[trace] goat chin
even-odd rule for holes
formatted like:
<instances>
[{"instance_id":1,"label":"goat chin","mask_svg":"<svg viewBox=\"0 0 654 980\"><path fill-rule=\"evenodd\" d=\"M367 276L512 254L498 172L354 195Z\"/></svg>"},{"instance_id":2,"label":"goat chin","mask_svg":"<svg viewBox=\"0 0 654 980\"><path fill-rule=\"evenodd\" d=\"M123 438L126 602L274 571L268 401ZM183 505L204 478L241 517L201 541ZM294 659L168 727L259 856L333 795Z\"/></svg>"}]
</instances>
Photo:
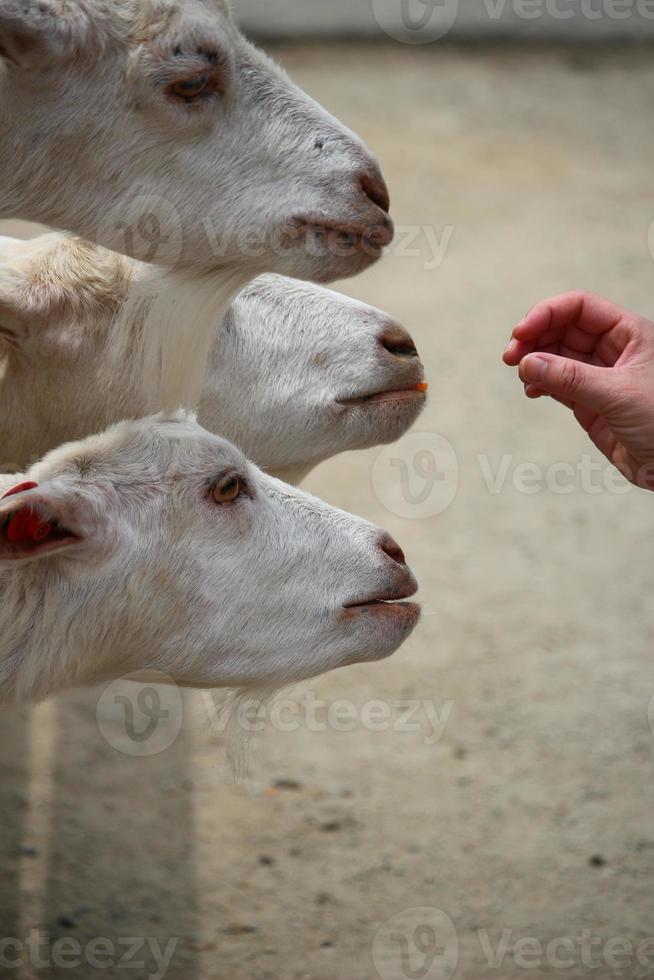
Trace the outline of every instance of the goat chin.
<instances>
[{"instance_id":1,"label":"goat chin","mask_svg":"<svg viewBox=\"0 0 654 980\"><path fill-rule=\"evenodd\" d=\"M150 413L175 411L180 408L196 410L202 396L210 352L215 339L216 324L223 318L235 297L250 277L238 270L221 274L192 274L135 263L136 272L133 286L112 327L111 369L124 375L127 366L132 386L143 391L145 410Z\"/></svg>"}]
</instances>

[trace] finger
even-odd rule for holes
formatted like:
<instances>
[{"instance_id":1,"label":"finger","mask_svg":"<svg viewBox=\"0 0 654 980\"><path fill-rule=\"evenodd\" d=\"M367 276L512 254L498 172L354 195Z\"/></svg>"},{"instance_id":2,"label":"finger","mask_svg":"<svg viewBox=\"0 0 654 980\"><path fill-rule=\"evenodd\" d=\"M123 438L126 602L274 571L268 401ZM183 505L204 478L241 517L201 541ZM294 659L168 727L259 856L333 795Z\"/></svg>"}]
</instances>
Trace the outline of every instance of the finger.
<instances>
[{"instance_id":1,"label":"finger","mask_svg":"<svg viewBox=\"0 0 654 980\"><path fill-rule=\"evenodd\" d=\"M548 394L557 396L567 402L582 404L600 414L604 414L615 400L616 390L616 372L609 369L594 366L575 360L560 357L555 355L538 353L530 355L521 362L519 369L520 376L523 382L536 386Z\"/></svg>"},{"instance_id":2,"label":"finger","mask_svg":"<svg viewBox=\"0 0 654 980\"><path fill-rule=\"evenodd\" d=\"M503 361L508 366L517 367L522 359L533 352L534 348L532 344L523 343L515 339L512 339L503 354Z\"/></svg>"},{"instance_id":3,"label":"finger","mask_svg":"<svg viewBox=\"0 0 654 980\"><path fill-rule=\"evenodd\" d=\"M558 403L571 410L574 410L574 404L564 399L546 392L537 386L532 384L524 384L525 394L531 399L536 399L546 397Z\"/></svg>"},{"instance_id":4,"label":"finger","mask_svg":"<svg viewBox=\"0 0 654 980\"><path fill-rule=\"evenodd\" d=\"M629 314L617 305L602 297L581 291L559 295L536 305L515 329L513 335L517 340L528 341L543 336L549 342L568 328L572 327L580 331L598 336L610 331L623 320L631 318ZM579 334L575 332L575 337L579 342Z\"/></svg>"},{"instance_id":5,"label":"finger","mask_svg":"<svg viewBox=\"0 0 654 980\"><path fill-rule=\"evenodd\" d=\"M539 352L557 354L563 353L559 344L555 343L546 345L529 343L524 343L517 341L512 341L504 352L503 359L505 364L513 367L518 366L525 357L532 353Z\"/></svg>"}]
</instances>

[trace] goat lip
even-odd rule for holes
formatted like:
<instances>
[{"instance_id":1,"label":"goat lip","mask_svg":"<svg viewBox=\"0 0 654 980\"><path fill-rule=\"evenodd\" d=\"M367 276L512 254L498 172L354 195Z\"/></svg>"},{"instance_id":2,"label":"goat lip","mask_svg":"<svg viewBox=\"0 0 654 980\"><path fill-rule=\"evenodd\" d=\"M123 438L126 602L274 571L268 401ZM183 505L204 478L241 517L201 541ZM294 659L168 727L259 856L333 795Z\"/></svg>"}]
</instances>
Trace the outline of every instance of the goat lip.
<instances>
[{"instance_id":1,"label":"goat lip","mask_svg":"<svg viewBox=\"0 0 654 980\"><path fill-rule=\"evenodd\" d=\"M293 219L294 231L298 236L308 232L312 232L326 239L326 248L333 244L339 255L344 246L350 246L354 249L378 257L385 247L391 244L394 238L394 226L390 219L385 216L383 221L375 221L368 224L362 223L352 223L330 219L316 215L300 215Z\"/></svg>"},{"instance_id":2,"label":"goat lip","mask_svg":"<svg viewBox=\"0 0 654 980\"><path fill-rule=\"evenodd\" d=\"M360 406L368 404L391 403L403 403L407 402L412 403L416 401L426 401L427 391L423 384L417 384L407 388L390 390L349 398L337 400L337 404L344 406Z\"/></svg>"},{"instance_id":3,"label":"goat lip","mask_svg":"<svg viewBox=\"0 0 654 980\"><path fill-rule=\"evenodd\" d=\"M402 601L412 597L418 592L418 585L412 576L407 578L406 583L391 594L366 597L362 599L358 599L344 605L344 610L379 609L391 609L399 607L411 608L412 607L419 608L416 603L409 603Z\"/></svg>"},{"instance_id":4,"label":"goat lip","mask_svg":"<svg viewBox=\"0 0 654 980\"><path fill-rule=\"evenodd\" d=\"M343 617L349 621L363 619L391 620L398 624L405 624L413 628L421 616L421 606L415 602L380 600L370 600L372 601L348 605L343 608Z\"/></svg>"}]
</instances>

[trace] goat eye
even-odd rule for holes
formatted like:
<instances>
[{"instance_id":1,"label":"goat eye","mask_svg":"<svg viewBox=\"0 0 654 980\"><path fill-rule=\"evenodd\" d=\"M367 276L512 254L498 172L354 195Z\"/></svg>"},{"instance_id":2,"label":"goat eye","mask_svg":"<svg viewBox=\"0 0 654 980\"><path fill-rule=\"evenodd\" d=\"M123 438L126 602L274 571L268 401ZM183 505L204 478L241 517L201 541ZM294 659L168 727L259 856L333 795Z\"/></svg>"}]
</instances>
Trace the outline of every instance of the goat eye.
<instances>
[{"instance_id":1,"label":"goat eye","mask_svg":"<svg viewBox=\"0 0 654 980\"><path fill-rule=\"evenodd\" d=\"M243 482L240 476L233 472L228 472L219 478L214 484L211 489L211 496L216 503L221 505L230 503L234 501L241 495L243 488Z\"/></svg>"},{"instance_id":2,"label":"goat eye","mask_svg":"<svg viewBox=\"0 0 654 980\"><path fill-rule=\"evenodd\" d=\"M209 92L212 82L210 74L203 74L192 78L183 80L176 82L169 87L169 92L173 97L186 102L191 102L200 98Z\"/></svg>"}]
</instances>

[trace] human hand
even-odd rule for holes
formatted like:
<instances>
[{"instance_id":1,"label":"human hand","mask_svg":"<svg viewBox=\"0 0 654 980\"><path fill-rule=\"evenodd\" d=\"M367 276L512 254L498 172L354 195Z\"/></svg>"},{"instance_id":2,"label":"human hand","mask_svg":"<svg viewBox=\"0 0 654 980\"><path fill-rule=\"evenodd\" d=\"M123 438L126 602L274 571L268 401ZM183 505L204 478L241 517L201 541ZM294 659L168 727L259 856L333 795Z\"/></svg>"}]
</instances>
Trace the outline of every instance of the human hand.
<instances>
[{"instance_id":1,"label":"human hand","mask_svg":"<svg viewBox=\"0 0 654 980\"><path fill-rule=\"evenodd\" d=\"M517 367L528 398L537 398L548 395L569 408L598 449L634 484L654 491L654 323L640 315L626 311L600 296L583 292L572 292L541 302L515 328L503 359L507 365Z\"/></svg>"}]
</instances>

